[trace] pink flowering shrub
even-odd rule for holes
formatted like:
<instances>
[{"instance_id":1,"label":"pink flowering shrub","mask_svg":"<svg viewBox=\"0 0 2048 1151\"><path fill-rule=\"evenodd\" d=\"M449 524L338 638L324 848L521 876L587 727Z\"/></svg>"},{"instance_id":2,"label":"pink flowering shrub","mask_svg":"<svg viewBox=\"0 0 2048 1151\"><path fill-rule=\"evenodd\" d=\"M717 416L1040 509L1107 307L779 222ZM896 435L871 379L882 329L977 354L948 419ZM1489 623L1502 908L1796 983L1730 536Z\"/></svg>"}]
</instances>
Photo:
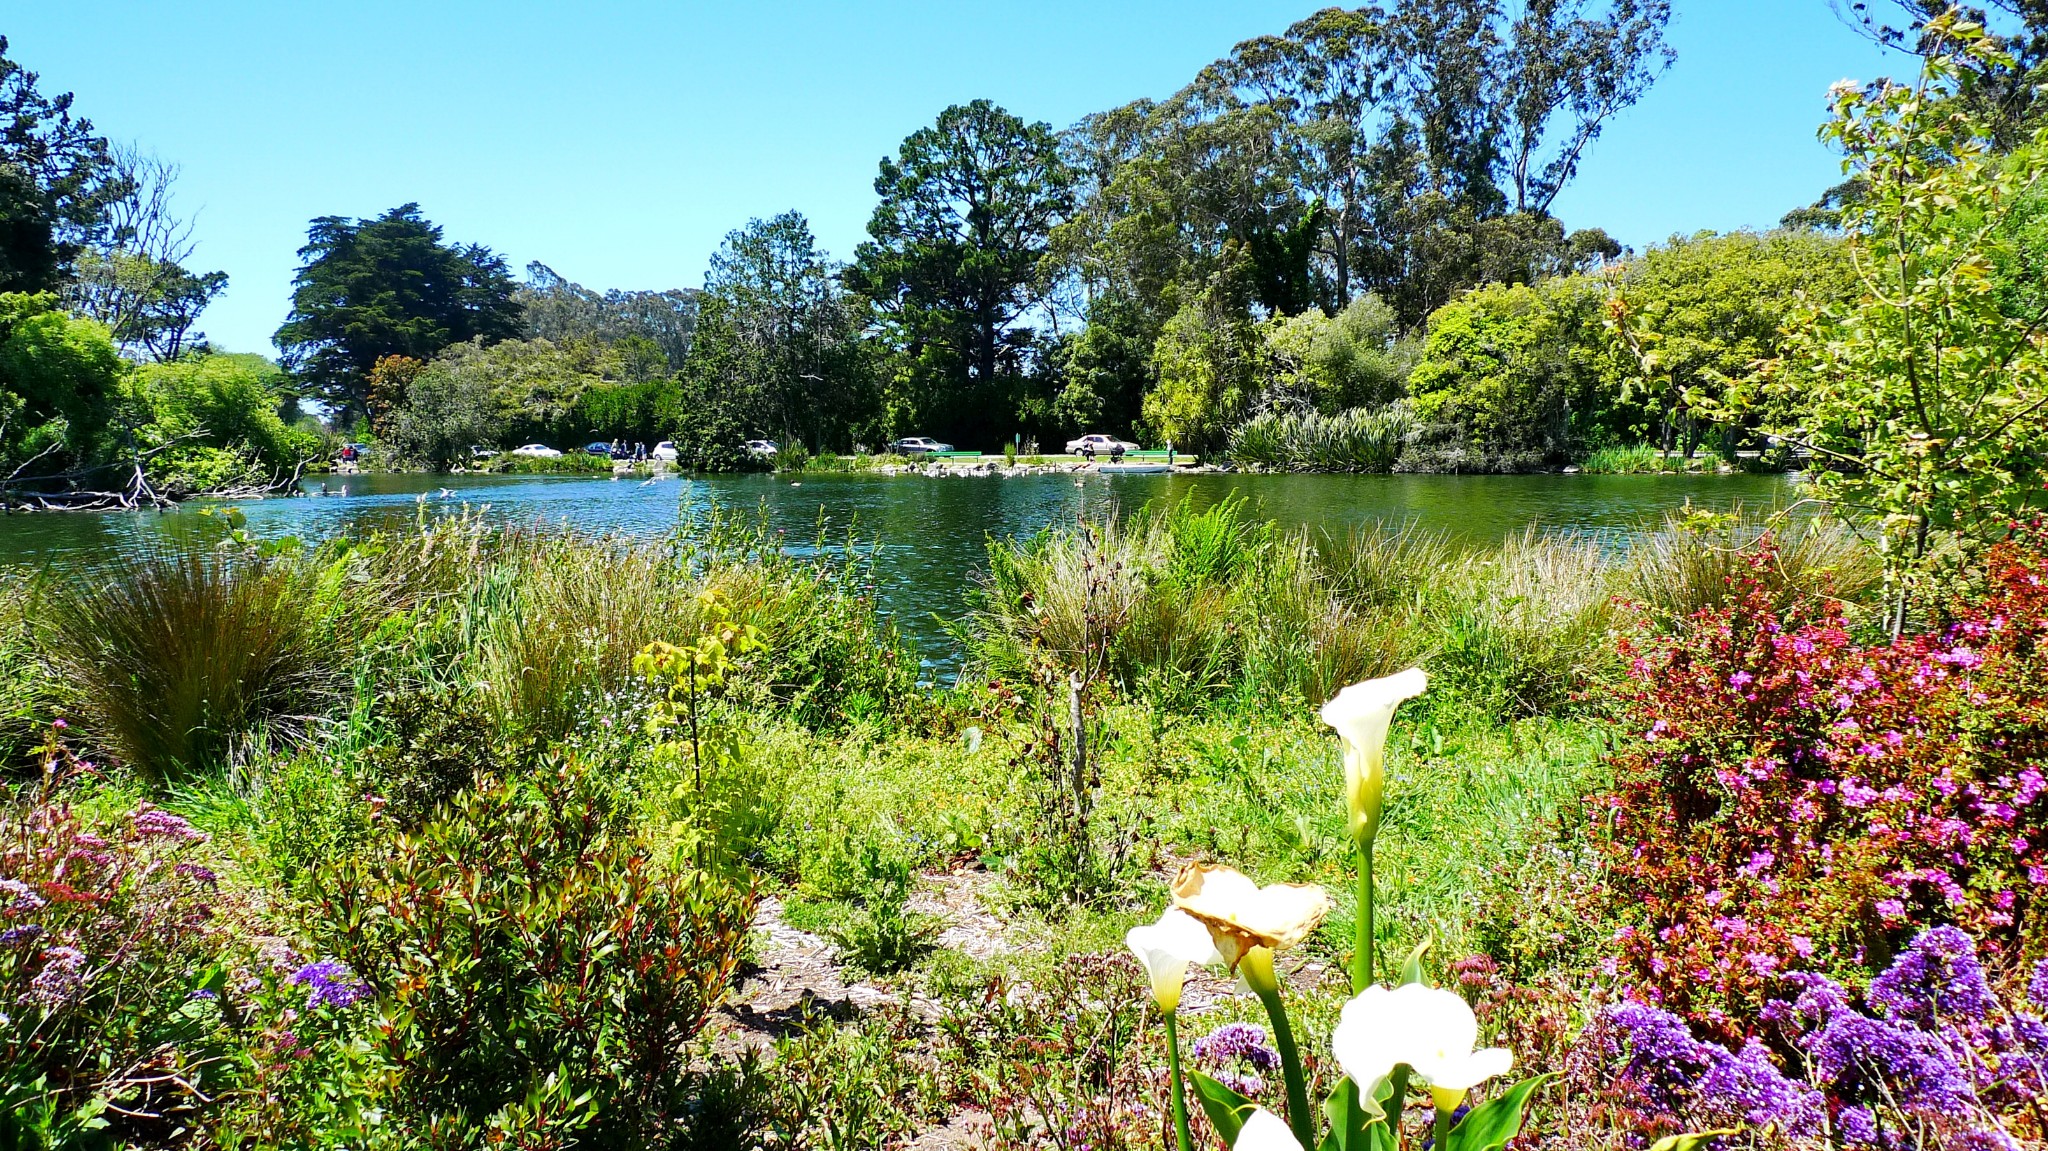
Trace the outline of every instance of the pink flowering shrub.
<instances>
[{"instance_id":1,"label":"pink flowering shrub","mask_svg":"<svg viewBox=\"0 0 2048 1151\"><path fill-rule=\"evenodd\" d=\"M225 1044L221 934L214 925L215 876L187 855L206 837L179 817L147 806L109 824L94 823L39 791L20 797L0 788L0 1146L68 1145L85 1130L98 1129L109 1143L156 1143L191 1129L234 1071Z\"/></svg>"},{"instance_id":2,"label":"pink flowering shrub","mask_svg":"<svg viewBox=\"0 0 2048 1151\"><path fill-rule=\"evenodd\" d=\"M1676 636L1627 640L1629 739L1616 755L1616 786L1593 802L1593 834L1604 856L1609 906L1627 925L1615 943L1614 971L1633 994L1731 1041L1754 1030L1759 1011L1792 971L1820 972L1860 987L1922 927L1952 923L1969 932L1992 969L2010 971L2048 949L2042 895L2048 888L2048 535L2036 524L1989 552L1971 602L1951 604L1941 628L1888 643L1859 643L1831 601L1774 608L1761 575L1739 581L1730 607L1698 616ZM1751 561L1760 574L1773 562L1768 550Z\"/></svg>"}]
</instances>

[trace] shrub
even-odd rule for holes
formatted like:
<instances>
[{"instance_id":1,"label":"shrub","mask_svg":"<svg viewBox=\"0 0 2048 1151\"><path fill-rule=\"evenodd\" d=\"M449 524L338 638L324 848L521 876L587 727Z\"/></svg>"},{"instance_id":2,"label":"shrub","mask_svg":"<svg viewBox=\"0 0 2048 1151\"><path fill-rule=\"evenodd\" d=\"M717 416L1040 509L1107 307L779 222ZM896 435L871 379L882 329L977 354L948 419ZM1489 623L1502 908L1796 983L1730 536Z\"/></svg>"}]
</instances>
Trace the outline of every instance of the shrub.
<instances>
[{"instance_id":1,"label":"shrub","mask_svg":"<svg viewBox=\"0 0 2048 1151\"><path fill-rule=\"evenodd\" d=\"M1952 605L1952 622L1938 631L1869 647L1852 639L1835 600L1807 600L1780 607L1772 585L1773 547L1751 554L1728 607L1702 614L1673 639L1630 639L1627 724L1635 734L1616 755L1617 788L1593 802L1595 835L1605 856L1611 907L1631 924L1618 941L1619 972L1639 995L1730 1037L1746 1031L1781 972L1819 971L1854 985L1893 956L1911 924L1954 923L1966 927L1997 963L2048 951L2048 919L2040 898L2048 872L2048 594L2048 535L2037 524L1998 546L1985 558L1980 598Z\"/></svg>"},{"instance_id":2,"label":"shrub","mask_svg":"<svg viewBox=\"0 0 2048 1151\"><path fill-rule=\"evenodd\" d=\"M71 708L86 721L86 736L159 784L218 764L261 728L289 735L301 730L334 693L337 652L322 636L322 609L307 567L291 561L222 550L151 551L113 568L79 571L45 595L41 605L45 648Z\"/></svg>"},{"instance_id":3,"label":"shrub","mask_svg":"<svg viewBox=\"0 0 2048 1151\"><path fill-rule=\"evenodd\" d=\"M377 714L388 734L368 752L369 784L385 802L382 814L398 827L411 829L425 823L438 808L497 766L496 731L477 700L456 688L393 693L381 699Z\"/></svg>"},{"instance_id":4,"label":"shrub","mask_svg":"<svg viewBox=\"0 0 2048 1151\"><path fill-rule=\"evenodd\" d=\"M113 822L91 822L46 790L0 794L0 1039L0 1143L12 1147L66 1147L89 1137L109 1144L162 1143L189 1136L232 1076L223 1060L226 1038L221 996L226 989L223 939L210 914L219 897L212 872L187 857L207 837L173 814L145 806Z\"/></svg>"},{"instance_id":5,"label":"shrub","mask_svg":"<svg viewBox=\"0 0 2048 1151\"><path fill-rule=\"evenodd\" d=\"M35 646L33 592L26 580L10 575L0 576L0 772L30 762L59 706L57 687Z\"/></svg>"},{"instance_id":6,"label":"shrub","mask_svg":"<svg viewBox=\"0 0 2048 1151\"><path fill-rule=\"evenodd\" d=\"M693 868L686 858L658 859L633 832L604 779L572 761L515 782L496 782L458 795L439 818L376 853L336 862L321 875L323 940L378 996L384 1021L372 1036L383 1057L404 1070L393 1086L393 1121L416 1135L434 1123L480 1126L503 1109L533 1098L548 1106L587 1094L594 1116L582 1141L603 1147L641 1146L683 1111L689 1041L727 988L751 919L754 895L730 879Z\"/></svg>"}]
</instances>

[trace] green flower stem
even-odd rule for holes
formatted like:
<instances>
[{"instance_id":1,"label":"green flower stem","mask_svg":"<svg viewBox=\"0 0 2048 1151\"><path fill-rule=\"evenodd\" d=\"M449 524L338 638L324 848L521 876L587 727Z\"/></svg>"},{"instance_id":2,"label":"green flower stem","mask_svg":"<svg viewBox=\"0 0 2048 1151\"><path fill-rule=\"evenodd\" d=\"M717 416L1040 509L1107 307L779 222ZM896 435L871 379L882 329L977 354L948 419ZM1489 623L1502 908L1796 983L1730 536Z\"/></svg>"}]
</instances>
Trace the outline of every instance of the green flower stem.
<instances>
[{"instance_id":1,"label":"green flower stem","mask_svg":"<svg viewBox=\"0 0 2048 1151\"><path fill-rule=\"evenodd\" d=\"M1451 1130L1451 1111L1440 1106L1435 1109L1433 1147L1434 1151L1445 1151L1449 1146L1449 1138Z\"/></svg>"},{"instance_id":2,"label":"green flower stem","mask_svg":"<svg viewBox=\"0 0 2048 1151\"><path fill-rule=\"evenodd\" d=\"M1389 1102L1389 1127L1392 1134L1394 1151L1402 1151L1405 1140L1405 1132L1402 1123L1411 1071L1407 1064L1399 1064L1390 1076L1391 1096ZM1444 1151L1444 1145L1439 1143L1432 1151Z\"/></svg>"},{"instance_id":3,"label":"green flower stem","mask_svg":"<svg viewBox=\"0 0 2048 1151\"><path fill-rule=\"evenodd\" d=\"M1361 993L1376 981L1375 893L1373 867L1373 844L1370 838L1359 842L1358 911L1356 921L1355 947L1352 963L1352 981L1354 994Z\"/></svg>"},{"instance_id":4,"label":"green flower stem","mask_svg":"<svg viewBox=\"0 0 2048 1151\"><path fill-rule=\"evenodd\" d=\"M1304 1149L1318 1145L1314 1136L1315 1114L1309 1107L1306 1082L1292 1030L1281 999L1271 951L1263 947L1255 947L1247 951L1240 963L1240 972L1265 1007L1273 1026L1275 1044L1279 1050L1287 1090L1289 1126Z\"/></svg>"},{"instance_id":5,"label":"green flower stem","mask_svg":"<svg viewBox=\"0 0 2048 1151\"><path fill-rule=\"evenodd\" d=\"M1192 1151L1192 1143L1188 1123L1180 1053L1178 1042L1176 1013L1168 1010L1164 1015L1169 1061L1172 1118L1176 1137L1177 1151Z\"/></svg>"}]
</instances>

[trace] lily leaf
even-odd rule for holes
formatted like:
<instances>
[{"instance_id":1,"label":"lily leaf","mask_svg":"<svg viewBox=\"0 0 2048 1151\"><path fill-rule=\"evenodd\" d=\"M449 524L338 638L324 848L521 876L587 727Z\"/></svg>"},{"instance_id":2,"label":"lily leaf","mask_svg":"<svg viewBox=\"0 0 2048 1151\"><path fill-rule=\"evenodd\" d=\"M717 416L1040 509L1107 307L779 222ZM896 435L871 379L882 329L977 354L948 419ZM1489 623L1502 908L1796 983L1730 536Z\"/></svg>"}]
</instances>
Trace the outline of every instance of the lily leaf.
<instances>
[{"instance_id":1,"label":"lily leaf","mask_svg":"<svg viewBox=\"0 0 2048 1151\"><path fill-rule=\"evenodd\" d=\"M1446 1151L1499 1151L1508 1140L1520 1132L1528 1099L1535 1090L1556 1075L1547 1073L1521 1082L1503 1094L1474 1109L1449 1133Z\"/></svg>"},{"instance_id":2,"label":"lily leaf","mask_svg":"<svg viewBox=\"0 0 2048 1151\"><path fill-rule=\"evenodd\" d=\"M1432 945L1432 940L1426 936L1409 954L1400 967L1400 976L1397 985L1417 984L1424 982L1422 963L1423 957Z\"/></svg>"},{"instance_id":3,"label":"lily leaf","mask_svg":"<svg viewBox=\"0 0 2048 1151\"><path fill-rule=\"evenodd\" d=\"M1256 1106L1253 1102L1234 1090L1199 1072L1189 1071L1187 1077L1205 1114L1226 1146L1235 1145L1244 1123Z\"/></svg>"},{"instance_id":4,"label":"lily leaf","mask_svg":"<svg viewBox=\"0 0 2048 1151\"><path fill-rule=\"evenodd\" d=\"M1698 1151L1714 1139L1739 1134L1739 1127L1671 1135L1658 1140L1649 1151Z\"/></svg>"},{"instance_id":5,"label":"lily leaf","mask_svg":"<svg viewBox=\"0 0 2048 1151\"><path fill-rule=\"evenodd\" d=\"M1330 1125L1330 1131L1320 1146L1320 1151L1393 1151L1392 1132L1385 1121L1384 1108L1374 1108L1372 1100L1362 1099L1356 1085L1348 1076L1339 1081L1323 1108Z\"/></svg>"}]
</instances>

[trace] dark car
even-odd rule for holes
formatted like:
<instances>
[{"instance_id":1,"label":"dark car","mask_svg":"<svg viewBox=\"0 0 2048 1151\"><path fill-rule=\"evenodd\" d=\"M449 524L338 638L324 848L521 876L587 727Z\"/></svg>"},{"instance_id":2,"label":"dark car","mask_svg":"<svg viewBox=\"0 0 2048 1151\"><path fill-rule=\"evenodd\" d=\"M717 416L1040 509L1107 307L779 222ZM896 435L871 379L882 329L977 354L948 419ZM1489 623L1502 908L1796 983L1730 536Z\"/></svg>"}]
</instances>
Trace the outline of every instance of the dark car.
<instances>
[{"instance_id":1,"label":"dark car","mask_svg":"<svg viewBox=\"0 0 2048 1151\"><path fill-rule=\"evenodd\" d=\"M613 454L611 444L604 442L593 442L586 445L583 450L587 455L608 458Z\"/></svg>"}]
</instances>

